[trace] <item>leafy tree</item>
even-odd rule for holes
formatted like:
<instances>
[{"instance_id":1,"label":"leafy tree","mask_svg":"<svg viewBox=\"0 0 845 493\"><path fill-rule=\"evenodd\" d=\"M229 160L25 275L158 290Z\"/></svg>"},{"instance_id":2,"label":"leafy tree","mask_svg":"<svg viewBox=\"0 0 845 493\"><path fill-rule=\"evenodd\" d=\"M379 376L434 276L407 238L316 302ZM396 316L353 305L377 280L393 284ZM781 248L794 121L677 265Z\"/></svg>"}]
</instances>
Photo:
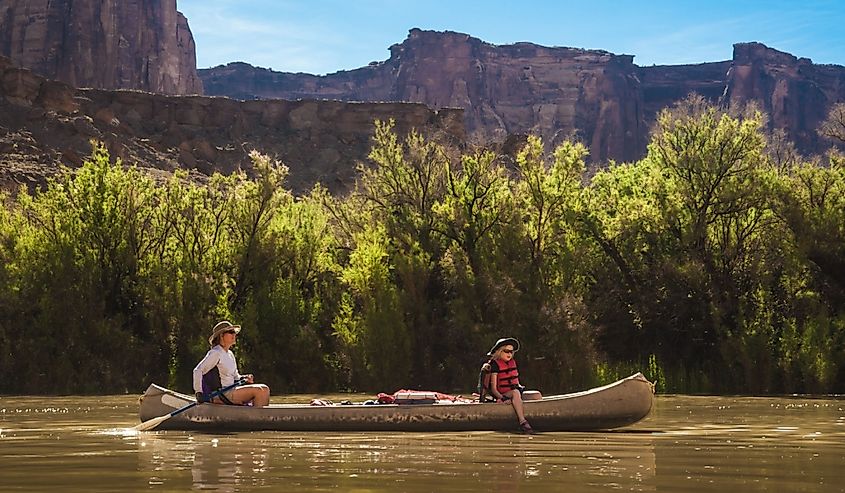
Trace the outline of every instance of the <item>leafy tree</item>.
<instances>
[{"instance_id":1,"label":"leafy tree","mask_svg":"<svg viewBox=\"0 0 845 493\"><path fill-rule=\"evenodd\" d=\"M270 384L275 392L426 387L450 390L472 388L483 353L498 336L516 336L524 343L519 362L528 383L552 392L604 381L632 369L647 369L665 391L750 392L840 391L845 377L845 237L845 159L831 151L824 166L802 159L783 135L762 133L765 116L751 109L738 116L728 115L695 96L659 114L647 156L635 163L610 164L587 176L584 146L565 141L549 156L539 138L530 137L513 162L490 151L448 149L414 131L400 139L392 122L376 122L369 166L361 166L357 188L347 196L331 196L320 187L298 198L285 188L287 168L264 155L252 154L254 174L214 175L200 182L179 171L164 184L111 158L100 144L81 168L53 179L44 191L0 197L0 369L16 376L3 381L0 392L136 392L152 380L187 390L193 366L206 350L208 330L222 317L245 325L237 348L240 365ZM836 106L821 131L835 136Z\"/></svg>"},{"instance_id":2,"label":"leafy tree","mask_svg":"<svg viewBox=\"0 0 845 493\"><path fill-rule=\"evenodd\" d=\"M328 216L322 206L326 192L318 187L308 196L295 200L287 200L275 209L268 229L265 246L267 263L261 271L256 273L258 281L246 301L242 318L253 327L253 334L246 338L245 348L249 350L249 362L276 391L317 391L331 382L335 388L348 385L348 381L333 364L336 359L336 352L331 326L341 296L339 274L340 269L335 260L335 241L330 229Z\"/></svg>"},{"instance_id":3,"label":"leafy tree","mask_svg":"<svg viewBox=\"0 0 845 493\"><path fill-rule=\"evenodd\" d=\"M833 105L826 118L819 127L819 134L824 137L829 139L839 146L845 145L845 103L840 102Z\"/></svg>"},{"instance_id":4,"label":"leafy tree","mask_svg":"<svg viewBox=\"0 0 845 493\"><path fill-rule=\"evenodd\" d=\"M119 161L112 165L105 147L95 145L91 158L73 175L49 183L47 190L34 196L24 193L17 197L25 218L25 235L20 244L20 267L26 271L20 285L21 292L31 303L26 311L30 329L19 348L32 355L31 363L39 365L23 373L29 376L26 386L59 392L75 389L134 388L148 378L148 369L158 367L162 335L141 316L144 308L141 264L164 240L157 230L156 191L152 180L135 169L123 169Z\"/></svg>"},{"instance_id":5,"label":"leafy tree","mask_svg":"<svg viewBox=\"0 0 845 493\"><path fill-rule=\"evenodd\" d=\"M411 351L410 338L404 320L398 292L390 271L388 246L389 240L382 226L363 231L357 239L356 246L342 274L343 281L348 288L339 317L335 319L334 327L345 343L354 349L360 347L361 357L353 359L364 363L363 378L354 379L362 388L373 389L374 383L393 390L407 384L410 375Z\"/></svg>"},{"instance_id":6,"label":"leafy tree","mask_svg":"<svg viewBox=\"0 0 845 493\"><path fill-rule=\"evenodd\" d=\"M829 391L845 372L845 333L842 329L845 312L842 307L845 302L845 265L842 260L845 237L845 203L842 196L845 191L845 174L841 157L833 153L828 167L821 167L811 163L797 165L783 173L773 196L778 214L792 243L793 273L789 278L784 295L788 317L783 333L779 355L791 388L804 388L809 391Z\"/></svg>"}]
</instances>

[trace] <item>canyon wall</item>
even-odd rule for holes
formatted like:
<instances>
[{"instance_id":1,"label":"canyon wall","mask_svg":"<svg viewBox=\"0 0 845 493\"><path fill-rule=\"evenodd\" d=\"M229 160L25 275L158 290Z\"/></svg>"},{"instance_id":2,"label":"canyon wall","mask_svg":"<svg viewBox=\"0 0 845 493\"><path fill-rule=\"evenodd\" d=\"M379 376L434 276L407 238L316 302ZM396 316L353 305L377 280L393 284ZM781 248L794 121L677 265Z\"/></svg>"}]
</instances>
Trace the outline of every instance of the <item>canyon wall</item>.
<instances>
[{"instance_id":1,"label":"canyon wall","mask_svg":"<svg viewBox=\"0 0 845 493\"><path fill-rule=\"evenodd\" d=\"M417 103L352 103L333 101L238 101L223 97L174 96L122 90L76 89L64 83L43 78L30 70L17 67L11 60L0 57L0 186L7 189L25 185L30 188L43 184L45 178L57 172L60 165L79 166L91 150L90 139L105 142L114 158L121 158L125 164L147 168L159 175L181 167L206 176L216 171L228 173L241 169L249 173L252 167L248 154L254 149L282 161L290 168L289 187L296 193L305 192L319 181L335 194L347 191L354 183L358 164L367 161L374 129L374 119L395 119L398 134L404 134L413 128L429 136L452 142L463 142L466 137L461 110L434 110Z\"/></svg>"},{"instance_id":2,"label":"canyon wall","mask_svg":"<svg viewBox=\"0 0 845 493\"><path fill-rule=\"evenodd\" d=\"M715 103L719 103L723 98L727 80L727 75L731 65L730 61L717 62L687 65L641 67L636 71L639 82L639 95L642 105L644 118L649 126L653 123L658 112L664 108L668 107L692 93L698 94Z\"/></svg>"},{"instance_id":3,"label":"canyon wall","mask_svg":"<svg viewBox=\"0 0 845 493\"><path fill-rule=\"evenodd\" d=\"M423 103L433 108L459 107L465 110L467 132L478 142L501 141L511 134L536 133L553 145L573 135L587 143L595 159L627 159L635 157L644 145L647 133L638 123L643 121L633 57L594 50L544 47L529 43L496 46L464 34L413 29L405 41L390 48L389 60L358 69L320 76L274 72L239 63L199 71L207 93L225 95L242 99L272 99L322 98L349 101L403 101Z\"/></svg>"},{"instance_id":4,"label":"canyon wall","mask_svg":"<svg viewBox=\"0 0 845 493\"><path fill-rule=\"evenodd\" d=\"M656 114L693 91L726 108L739 109L752 102L768 113L770 130L782 129L804 154L823 152L828 144L817 137L816 129L834 103L845 100L845 66L822 65L755 43L736 43L732 60L691 65L639 67L630 56L601 51L521 43L497 46L462 33L411 30L406 40L390 47L389 59L360 68L326 75L275 72L238 62L196 71L194 42L186 20L176 9L176 0L0 0L0 53L11 57L0 59L0 172L10 184L38 181L59 163L78 166L90 150L90 138L105 141L114 154L129 163L166 171L181 167L205 174L250 168L248 153L253 148L284 160L291 168L291 187L301 192L319 181L334 191L346 191L354 180L356 164L367 159L374 119L396 118L400 133L414 127L456 143L498 143L511 154L528 133L541 135L550 148L565 139L577 139L588 145L594 164L642 158ZM208 94L235 98L190 96L204 91Z\"/></svg>"},{"instance_id":5,"label":"canyon wall","mask_svg":"<svg viewBox=\"0 0 845 493\"><path fill-rule=\"evenodd\" d=\"M798 58L790 54L771 49L759 43L735 44L732 65L727 77L725 93L726 103L737 108L749 101L756 101L769 116L772 128L784 129L787 138L794 142L799 150L819 152L830 143L821 141L815 130L826 117L832 104L845 101L845 66L814 64L809 58Z\"/></svg>"},{"instance_id":6,"label":"canyon wall","mask_svg":"<svg viewBox=\"0 0 845 493\"><path fill-rule=\"evenodd\" d=\"M45 77L62 81L76 87L88 87L108 89L134 89L165 94L202 94L202 84L197 73L194 41L186 18L176 10L176 0L0 0L0 54Z\"/></svg>"},{"instance_id":7,"label":"canyon wall","mask_svg":"<svg viewBox=\"0 0 845 493\"><path fill-rule=\"evenodd\" d=\"M724 107L740 108L752 101L769 114L770 129L782 128L804 154L822 153L828 144L819 140L814 131L833 103L845 100L845 66L815 64L757 43L736 43L732 60L691 65L639 67L633 63L633 57L596 50L540 46L529 43L496 46L461 33L411 30L406 40L390 48L390 58L361 68L322 76L276 72L239 62L199 71L207 92L242 99L283 99L318 98L351 101L418 101L434 108L455 107L465 108L466 130L477 141L502 140L507 134L536 133L552 145L565 138L576 137L589 146L593 161L631 161L644 155L650 127L658 111L695 92Z\"/></svg>"}]
</instances>

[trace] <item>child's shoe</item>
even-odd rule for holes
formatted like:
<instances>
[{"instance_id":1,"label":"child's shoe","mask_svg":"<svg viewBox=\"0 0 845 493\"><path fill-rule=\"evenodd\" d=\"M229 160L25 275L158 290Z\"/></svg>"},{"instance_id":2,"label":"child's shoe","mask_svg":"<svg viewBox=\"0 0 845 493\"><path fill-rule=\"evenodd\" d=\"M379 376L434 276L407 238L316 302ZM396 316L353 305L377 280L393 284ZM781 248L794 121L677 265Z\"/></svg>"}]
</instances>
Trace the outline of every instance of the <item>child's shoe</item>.
<instances>
[{"instance_id":1,"label":"child's shoe","mask_svg":"<svg viewBox=\"0 0 845 493\"><path fill-rule=\"evenodd\" d=\"M525 420L520 423L520 428L523 433L528 434L534 434L534 431L530 424L529 424L527 420Z\"/></svg>"}]
</instances>

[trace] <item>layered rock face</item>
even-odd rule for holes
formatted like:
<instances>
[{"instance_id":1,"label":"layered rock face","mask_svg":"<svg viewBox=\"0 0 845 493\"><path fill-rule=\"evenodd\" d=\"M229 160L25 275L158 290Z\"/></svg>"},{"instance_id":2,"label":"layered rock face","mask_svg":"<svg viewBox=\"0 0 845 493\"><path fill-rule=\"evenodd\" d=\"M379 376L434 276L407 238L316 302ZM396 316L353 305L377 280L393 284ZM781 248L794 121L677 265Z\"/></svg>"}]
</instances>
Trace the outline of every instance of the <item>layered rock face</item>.
<instances>
[{"instance_id":1,"label":"layered rock face","mask_svg":"<svg viewBox=\"0 0 845 493\"><path fill-rule=\"evenodd\" d=\"M17 68L9 59L0 57L0 187L8 189L23 184L31 188L43 183L45 177L57 171L60 164L78 167L91 150L90 139L105 142L114 158L120 158L127 164L166 172L179 168L191 169L203 174L253 169L248 153L257 150L282 161L290 168L288 184L294 192L302 193L319 181L335 194L347 191L355 181L357 163L366 161L371 145L375 119L395 119L397 132L403 134L413 128L434 138L462 142L465 138L462 110L432 110L422 104L402 103L349 103L333 101L236 101L228 98L195 96L168 96L135 91L76 89L66 84L45 79L26 69Z\"/></svg>"},{"instance_id":2,"label":"layered rock face","mask_svg":"<svg viewBox=\"0 0 845 493\"><path fill-rule=\"evenodd\" d=\"M834 102L845 100L845 66L820 65L753 43L735 45L733 60L692 65L640 67L633 64L633 57L594 50L543 47L527 43L496 46L460 33L412 30L405 42L392 46L390 59L358 69L320 76L274 72L239 63L199 71L207 92L243 99L306 98L371 101L419 101L435 108L456 106L465 109L467 131L477 140L501 139L507 134L532 132L541 135L550 144L574 136L589 145L594 162L638 160L645 152L649 129L658 111L694 92L725 106L742 107L752 100L770 114L770 127L784 129L803 153L821 153L827 144L817 139L815 129Z\"/></svg>"},{"instance_id":3,"label":"layered rock face","mask_svg":"<svg viewBox=\"0 0 845 493\"><path fill-rule=\"evenodd\" d=\"M645 141L645 129L637 124L642 121L633 57L601 51L544 47L528 43L496 46L464 34L413 29L405 42L391 47L389 60L355 70L320 76L274 72L240 63L199 71L207 93L246 99L281 99L315 98L368 101L406 101L423 103L433 108L457 107L465 109L467 131L481 141L502 140L509 134L536 133L552 144L575 135L589 145L594 159L629 159L637 156Z\"/></svg>"},{"instance_id":4,"label":"layered rock face","mask_svg":"<svg viewBox=\"0 0 845 493\"><path fill-rule=\"evenodd\" d=\"M715 103L720 102L723 98L726 85L726 78L731 65L730 61L687 65L640 67L637 71L637 75L640 82L639 89L646 124L651 125L659 111L672 105L692 93L698 94Z\"/></svg>"},{"instance_id":5,"label":"layered rock face","mask_svg":"<svg viewBox=\"0 0 845 493\"><path fill-rule=\"evenodd\" d=\"M826 143L821 142L816 130L821 122L825 119L832 104L845 100L845 67L834 65L819 65L806 58L801 58L769 48L759 43L743 43L734 45L733 62L727 78L725 97L730 106L738 107L749 101L757 101L770 117L770 124L785 131L787 137L795 143L798 149L819 151Z\"/></svg>"},{"instance_id":6,"label":"layered rock face","mask_svg":"<svg viewBox=\"0 0 845 493\"><path fill-rule=\"evenodd\" d=\"M165 94L202 94L202 84L197 73L194 41L185 17L176 10L176 0L0 0L0 53L43 76L65 82L73 86L112 89L134 89Z\"/></svg>"}]
</instances>

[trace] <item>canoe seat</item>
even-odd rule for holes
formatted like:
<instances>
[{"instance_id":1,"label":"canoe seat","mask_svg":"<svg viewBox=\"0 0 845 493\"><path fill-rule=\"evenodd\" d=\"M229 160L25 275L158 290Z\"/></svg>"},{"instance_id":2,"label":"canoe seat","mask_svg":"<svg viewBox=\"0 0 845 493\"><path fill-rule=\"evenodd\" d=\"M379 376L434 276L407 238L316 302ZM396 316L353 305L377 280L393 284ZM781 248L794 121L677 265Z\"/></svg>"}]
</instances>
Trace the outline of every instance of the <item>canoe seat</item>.
<instances>
[{"instance_id":1,"label":"canoe seat","mask_svg":"<svg viewBox=\"0 0 845 493\"><path fill-rule=\"evenodd\" d=\"M417 391L411 391L403 392L402 391L394 393L394 404L434 404L437 400L437 395L435 392Z\"/></svg>"}]
</instances>

